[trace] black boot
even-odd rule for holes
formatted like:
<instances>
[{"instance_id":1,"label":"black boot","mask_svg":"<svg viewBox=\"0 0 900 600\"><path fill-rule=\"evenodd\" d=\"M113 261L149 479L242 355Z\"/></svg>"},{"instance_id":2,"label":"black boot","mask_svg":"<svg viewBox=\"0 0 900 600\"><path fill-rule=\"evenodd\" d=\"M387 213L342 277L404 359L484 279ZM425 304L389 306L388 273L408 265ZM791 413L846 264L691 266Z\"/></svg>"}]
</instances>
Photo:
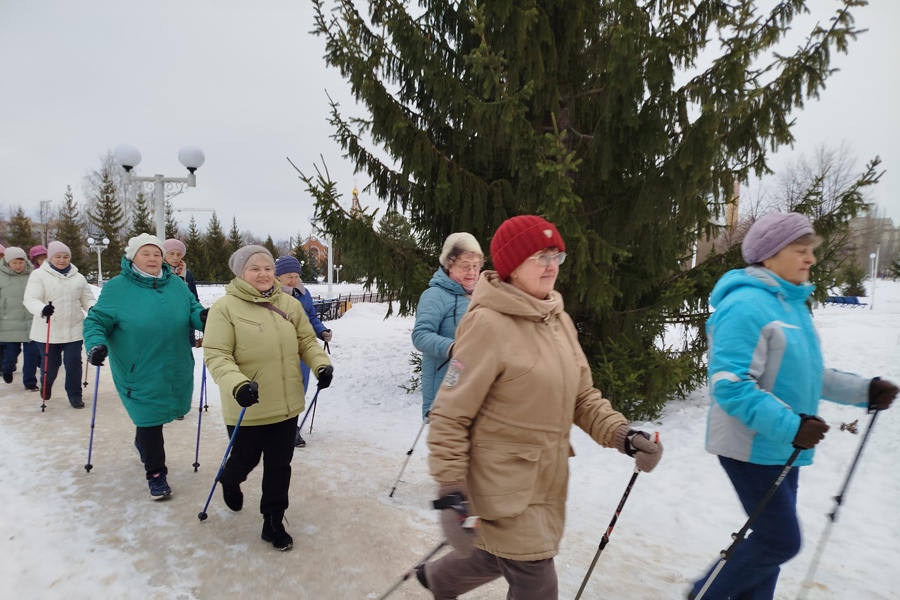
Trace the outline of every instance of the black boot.
<instances>
[{"instance_id":1,"label":"black boot","mask_svg":"<svg viewBox=\"0 0 900 600\"><path fill-rule=\"evenodd\" d=\"M427 582L425 574L425 563L415 566L415 574L416 578L421 585L426 589L430 589Z\"/></svg>"},{"instance_id":2,"label":"black boot","mask_svg":"<svg viewBox=\"0 0 900 600\"><path fill-rule=\"evenodd\" d=\"M264 516L264 522L262 530L261 537L264 541L271 543L277 550L284 551L291 549L293 545L292 537L285 531L283 523L284 513L267 513L262 516Z\"/></svg>"},{"instance_id":3,"label":"black boot","mask_svg":"<svg viewBox=\"0 0 900 600\"><path fill-rule=\"evenodd\" d=\"M242 510L243 502L244 498L239 485L225 485L223 482L222 487L223 498L226 505L233 511L237 512Z\"/></svg>"}]
</instances>

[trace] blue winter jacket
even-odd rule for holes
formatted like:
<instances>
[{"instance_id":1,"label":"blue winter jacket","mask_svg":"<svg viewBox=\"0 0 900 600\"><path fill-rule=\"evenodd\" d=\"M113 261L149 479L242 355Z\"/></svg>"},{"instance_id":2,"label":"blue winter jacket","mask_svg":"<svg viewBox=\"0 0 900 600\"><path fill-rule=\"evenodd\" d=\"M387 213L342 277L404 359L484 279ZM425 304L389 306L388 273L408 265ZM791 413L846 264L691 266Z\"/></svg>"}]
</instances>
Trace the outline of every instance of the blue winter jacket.
<instances>
[{"instance_id":1,"label":"blue winter jacket","mask_svg":"<svg viewBox=\"0 0 900 600\"><path fill-rule=\"evenodd\" d=\"M314 330L317 338L322 339L322 332L328 329L321 321L314 306L313 299L311 293L304 288L302 290L297 288L289 288L291 295L301 303ZM308 366L301 361L301 370L303 381L304 391L308 390L308 385L310 374L310 370Z\"/></svg>"},{"instance_id":2,"label":"blue winter jacket","mask_svg":"<svg viewBox=\"0 0 900 600\"><path fill-rule=\"evenodd\" d=\"M801 414L816 415L820 399L863 406L867 406L869 380L855 375L824 368L820 345L806 301L814 288L810 283L796 285L783 280L767 269L755 266L729 272L718 281L709 300L715 311L707 321L707 332L709 343L709 385L711 402L708 419L706 448L709 452L742 461L764 465L785 464L793 451L792 442L800 426ZM802 451L794 464L800 466L812 464L814 449Z\"/></svg>"},{"instance_id":3,"label":"blue winter jacket","mask_svg":"<svg viewBox=\"0 0 900 600\"><path fill-rule=\"evenodd\" d=\"M449 353L459 322L470 304L470 298L460 284L452 280L443 268L439 268L429 282L429 288L421 295L418 303L415 324L412 334L412 341L416 349L422 352L422 375L421 379L423 398L422 414L426 417L435 398L438 389L448 368Z\"/></svg>"}]
</instances>

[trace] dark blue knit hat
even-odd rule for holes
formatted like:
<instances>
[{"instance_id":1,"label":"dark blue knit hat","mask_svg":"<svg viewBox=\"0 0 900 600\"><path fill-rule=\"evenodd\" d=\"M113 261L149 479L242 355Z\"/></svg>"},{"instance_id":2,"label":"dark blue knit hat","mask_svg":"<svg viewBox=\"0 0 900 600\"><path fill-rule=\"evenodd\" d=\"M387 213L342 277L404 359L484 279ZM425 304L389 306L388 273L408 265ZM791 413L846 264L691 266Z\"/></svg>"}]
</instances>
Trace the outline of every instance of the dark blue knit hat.
<instances>
[{"instance_id":1,"label":"dark blue knit hat","mask_svg":"<svg viewBox=\"0 0 900 600\"><path fill-rule=\"evenodd\" d=\"M301 274L302 267L298 259L292 256L281 256L275 262L275 275L278 276L290 273L294 273Z\"/></svg>"}]
</instances>

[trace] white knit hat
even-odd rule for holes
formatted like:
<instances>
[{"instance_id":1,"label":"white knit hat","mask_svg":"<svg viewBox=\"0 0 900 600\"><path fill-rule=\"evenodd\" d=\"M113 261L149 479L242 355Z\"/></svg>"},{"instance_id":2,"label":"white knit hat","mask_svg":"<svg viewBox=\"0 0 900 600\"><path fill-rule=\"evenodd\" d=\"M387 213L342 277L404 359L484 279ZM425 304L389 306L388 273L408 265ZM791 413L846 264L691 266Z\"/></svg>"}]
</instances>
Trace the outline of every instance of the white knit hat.
<instances>
[{"instance_id":1,"label":"white knit hat","mask_svg":"<svg viewBox=\"0 0 900 600\"><path fill-rule=\"evenodd\" d=\"M136 253L142 246L149 245L157 246L164 257L166 251L161 240L155 236L147 233L143 233L129 239L125 252L125 258L129 260L133 260Z\"/></svg>"},{"instance_id":2,"label":"white knit hat","mask_svg":"<svg viewBox=\"0 0 900 600\"><path fill-rule=\"evenodd\" d=\"M465 252L469 252L483 256L484 254L479 244L473 235L465 232L457 232L449 235L445 240L439 260L442 267L449 268L448 262L451 254L458 255Z\"/></svg>"}]
</instances>

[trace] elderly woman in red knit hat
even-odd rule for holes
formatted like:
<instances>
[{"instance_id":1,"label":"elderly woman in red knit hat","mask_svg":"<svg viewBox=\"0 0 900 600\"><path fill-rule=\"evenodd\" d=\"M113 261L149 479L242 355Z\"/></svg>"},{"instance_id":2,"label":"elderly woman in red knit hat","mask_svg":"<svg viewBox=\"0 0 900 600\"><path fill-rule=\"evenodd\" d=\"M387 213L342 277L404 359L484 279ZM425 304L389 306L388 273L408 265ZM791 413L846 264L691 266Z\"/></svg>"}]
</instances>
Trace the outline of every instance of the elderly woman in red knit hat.
<instances>
[{"instance_id":1,"label":"elderly woman in red knit hat","mask_svg":"<svg viewBox=\"0 0 900 600\"><path fill-rule=\"evenodd\" d=\"M545 600L557 598L558 587L553 557L557 554L565 520L571 425L577 424L598 443L634 457L640 471L651 471L661 459L662 446L648 434L630 429L626 420L593 385L590 367L579 343L574 324L563 308L562 296L553 289L565 256L565 242L553 224L538 216L517 216L502 223L489 245L495 271L484 271L474 291L470 306L459 326L451 362L430 414L431 428L428 438L430 469L440 488L435 507L441 509L441 525L454 551L417 569L417 579L438 599L452 599L503 575L509 584L509 597L519 600ZM482 517L478 533L464 526L467 513Z\"/></svg>"}]
</instances>

